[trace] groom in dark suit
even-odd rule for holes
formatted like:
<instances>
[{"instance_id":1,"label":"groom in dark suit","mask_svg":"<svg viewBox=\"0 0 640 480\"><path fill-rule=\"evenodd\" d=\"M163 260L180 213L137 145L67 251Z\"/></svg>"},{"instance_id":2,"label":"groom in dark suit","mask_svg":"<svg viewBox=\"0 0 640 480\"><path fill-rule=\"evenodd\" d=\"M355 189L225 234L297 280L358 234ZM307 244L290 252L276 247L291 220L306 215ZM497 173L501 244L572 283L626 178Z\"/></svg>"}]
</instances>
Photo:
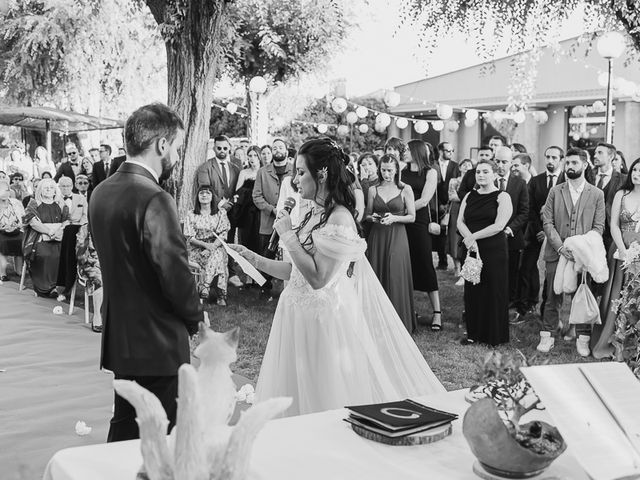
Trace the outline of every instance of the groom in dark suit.
<instances>
[{"instance_id":1,"label":"groom in dark suit","mask_svg":"<svg viewBox=\"0 0 640 480\"><path fill-rule=\"evenodd\" d=\"M99 185L94 191L89 211L89 227L101 266L104 290L104 300L102 305L103 327L101 367L112 371L117 379L134 380L157 396L167 413L170 428L175 424L177 405L178 366L190 362L189 335L195 334L203 317L194 280L188 265L186 244L181 231L174 199L158 185L168 177L179 160L178 150L184 140L184 125L174 111L161 104L152 104L139 108L126 120L125 134L128 156L117 172ZM139 438L135 409L120 396L115 395L115 406L107 442Z\"/></svg>"}]
</instances>

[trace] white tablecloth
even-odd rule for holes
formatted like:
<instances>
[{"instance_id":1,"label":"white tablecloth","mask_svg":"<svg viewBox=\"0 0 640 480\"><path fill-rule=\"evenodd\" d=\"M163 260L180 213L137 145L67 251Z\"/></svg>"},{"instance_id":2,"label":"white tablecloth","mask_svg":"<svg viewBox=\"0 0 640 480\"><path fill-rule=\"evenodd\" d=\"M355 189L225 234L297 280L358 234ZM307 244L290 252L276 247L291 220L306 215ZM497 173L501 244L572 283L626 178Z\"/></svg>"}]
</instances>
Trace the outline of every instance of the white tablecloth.
<instances>
[{"instance_id":1,"label":"white tablecloth","mask_svg":"<svg viewBox=\"0 0 640 480\"><path fill-rule=\"evenodd\" d=\"M417 399L435 408L457 413L461 416L453 425L453 434L443 440L428 445L405 447L384 445L359 437L343 420L347 412L342 409L315 414L269 421L256 440L252 454L250 478L265 480L300 479L310 480L345 479L380 480L403 479L478 479L472 472L474 458L462 433L462 417L468 405L464 400L464 390ZM52 457L45 471L44 480L134 480L142 461L139 449L139 440L60 450ZM552 464L545 477L578 480L588 479L568 450ZM544 412L536 412L536 416L544 418Z\"/></svg>"}]
</instances>

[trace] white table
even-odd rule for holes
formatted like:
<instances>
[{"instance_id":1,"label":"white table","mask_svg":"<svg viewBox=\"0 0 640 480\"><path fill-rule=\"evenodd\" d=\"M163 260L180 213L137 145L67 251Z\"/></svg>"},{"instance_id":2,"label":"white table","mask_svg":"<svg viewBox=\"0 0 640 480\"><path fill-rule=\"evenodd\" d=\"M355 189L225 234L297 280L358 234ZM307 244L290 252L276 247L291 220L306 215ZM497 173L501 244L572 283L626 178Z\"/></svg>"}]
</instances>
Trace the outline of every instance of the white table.
<instances>
[{"instance_id":1,"label":"white table","mask_svg":"<svg viewBox=\"0 0 640 480\"><path fill-rule=\"evenodd\" d=\"M431 406L459 414L460 418L453 423L453 434L443 440L428 445L405 447L383 445L360 437L343 420L347 412L343 409L302 416L275 420L268 423L256 439L252 455L250 478L261 479L299 479L311 480L360 479L365 480L420 479L478 479L472 472L474 458L462 433L462 417L468 405L464 400L465 389L420 399ZM66 449L57 452L49 462L43 480L134 480L142 461L139 449L139 440ZM551 465L545 477L578 480L589 479L568 450ZM545 418L544 412L535 412L534 416Z\"/></svg>"}]
</instances>

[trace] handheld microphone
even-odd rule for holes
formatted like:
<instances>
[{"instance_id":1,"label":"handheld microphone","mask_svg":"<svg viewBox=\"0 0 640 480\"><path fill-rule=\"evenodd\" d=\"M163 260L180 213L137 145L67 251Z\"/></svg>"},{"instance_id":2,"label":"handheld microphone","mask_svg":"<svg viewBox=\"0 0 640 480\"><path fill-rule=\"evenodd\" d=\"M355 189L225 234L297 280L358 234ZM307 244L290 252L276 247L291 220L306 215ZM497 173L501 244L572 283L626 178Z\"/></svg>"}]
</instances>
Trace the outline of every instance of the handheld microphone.
<instances>
[{"instance_id":1,"label":"handheld microphone","mask_svg":"<svg viewBox=\"0 0 640 480\"><path fill-rule=\"evenodd\" d=\"M266 250L267 256L269 258L275 257L279 241L279 237L278 232L274 230L270 238L270 240ZM296 200L292 197L288 197L285 201L283 210L290 214L292 210L296 204Z\"/></svg>"}]
</instances>

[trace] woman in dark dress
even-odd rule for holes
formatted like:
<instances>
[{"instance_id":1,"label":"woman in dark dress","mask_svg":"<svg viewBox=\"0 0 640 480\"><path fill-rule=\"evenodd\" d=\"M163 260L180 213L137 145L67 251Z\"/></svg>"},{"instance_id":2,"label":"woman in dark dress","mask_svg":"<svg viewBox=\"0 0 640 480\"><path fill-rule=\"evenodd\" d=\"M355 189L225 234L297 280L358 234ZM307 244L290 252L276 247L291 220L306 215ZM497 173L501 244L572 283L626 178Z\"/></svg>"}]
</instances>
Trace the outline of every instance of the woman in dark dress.
<instances>
[{"instance_id":1,"label":"woman in dark dress","mask_svg":"<svg viewBox=\"0 0 640 480\"><path fill-rule=\"evenodd\" d=\"M34 289L38 296L56 298L56 287L61 243L64 230L68 223L68 207L64 204L59 190L55 182L51 179L44 179L39 184L33 200L27 206L24 219L24 224L30 226L25 234L24 251Z\"/></svg>"},{"instance_id":2,"label":"woman in dark dress","mask_svg":"<svg viewBox=\"0 0 640 480\"><path fill-rule=\"evenodd\" d=\"M410 333L416 329L416 321L414 309L410 253L405 226L415 221L415 208L412 188L399 182L399 162L395 156L385 155L380 160L379 167L380 185L369 189L369 197L367 203L365 219L373 224L367 241L368 245L367 256L372 267L395 309Z\"/></svg>"},{"instance_id":3,"label":"woman in dark dress","mask_svg":"<svg viewBox=\"0 0 640 480\"><path fill-rule=\"evenodd\" d=\"M431 158L425 142L418 140L413 140L408 143L408 153L404 156L408 166L402 171L401 180L411 187L415 199L416 216L415 223L407 225L406 229L409 242L410 253L413 276L413 290L427 292L432 305L433 315L430 323L432 331L441 331L442 325L438 281L433 263L432 252L432 238L427 229L432 217L437 222L437 217L435 211L430 211L430 204L437 188L437 171L431 167Z\"/></svg>"},{"instance_id":4,"label":"woman in dark dress","mask_svg":"<svg viewBox=\"0 0 640 480\"><path fill-rule=\"evenodd\" d=\"M0 180L0 283L9 280L6 275L7 261L7 257L14 257L14 269L19 275L22 268L22 242L23 238L22 229L22 219L24 215L24 209L20 201L10 197L10 186L8 182L4 180Z\"/></svg>"},{"instance_id":5,"label":"woman in dark dress","mask_svg":"<svg viewBox=\"0 0 640 480\"><path fill-rule=\"evenodd\" d=\"M477 342L493 345L509 342L508 297L508 251L506 235L504 230L512 212L512 204L508 193L500 191L494 184L496 177L496 164L490 160L480 160L476 168L476 182L479 188L468 193L461 203L457 227L463 238L465 248L470 252L477 252L483 263L479 285L474 285L466 280L464 292L464 303L466 315L467 337L462 340L463 345Z\"/></svg>"},{"instance_id":6,"label":"woman in dark dress","mask_svg":"<svg viewBox=\"0 0 640 480\"><path fill-rule=\"evenodd\" d=\"M259 236L260 212L253 202L252 194L257 173L261 166L260 149L256 146L250 146L247 153L248 168L241 170L238 179L236 190L237 199L233 208L230 212L230 219L238 228L238 235L239 243L254 251L259 251Z\"/></svg>"}]
</instances>

